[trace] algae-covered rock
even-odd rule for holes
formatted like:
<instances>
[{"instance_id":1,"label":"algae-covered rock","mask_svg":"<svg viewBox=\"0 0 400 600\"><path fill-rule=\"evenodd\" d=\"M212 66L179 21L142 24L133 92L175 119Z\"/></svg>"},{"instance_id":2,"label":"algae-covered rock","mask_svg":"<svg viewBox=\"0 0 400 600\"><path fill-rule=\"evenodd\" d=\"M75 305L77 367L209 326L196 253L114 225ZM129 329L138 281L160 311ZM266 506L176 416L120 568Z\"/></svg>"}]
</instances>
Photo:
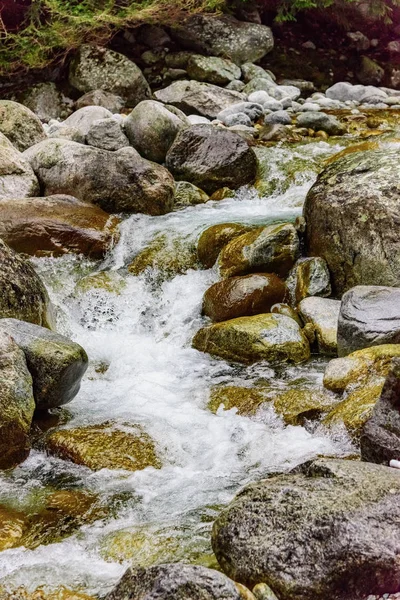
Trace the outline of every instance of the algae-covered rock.
<instances>
[{"instance_id":1,"label":"algae-covered rock","mask_svg":"<svg viewBox=\"0 0 400 600\"><path fill-rule=\"evenodd\" d=\"M14 319L4 319L0 320L0 330L10 335L24 352L27 364L33 380L33 392L37 409L45 409L60 406L71 401L79 391L81 379L87 368L88 358L83 348L78 344L59 334L53 332L43 327Z\"/></svg>"},{"instance_id":2,"label":"algae-covered rock","mask_svg":"<svg viewBox=\"0 0 400 600\"><path fill-rule=\"evenodd\" d=\"M21 152L46 138L46 135L40 120L30 109L23 105L9 100L0 100L0 132L4 134L17 149Z\"/></svg>"},{"instance_id":3,"label":"algae-covered rock","mask_svg":"<svg viewBox=\"0 0 400 600\"><path fill-rule=\"evenodd\" d=\"M316 297L303 298L299 305L299 312L305 323L311 323L314 328L317 340L318 349L321 354L333 355L337 355L337 333L339 312L341 304L339 300Z\"/></svg>"},{"instance_id":4,"label":"algae-covered rock","mask_svg":"<svg viewBox=\"0 0 400 600\"><path fill-rule=\"evenodd\" d=\"M10 336L0 331L0 469L8 469L14 467L23 461L28 456L30 448L29 433L35 407L32 385L32 378L28 370L24 353ZM2 535L0 530L0 549Z\"/></svg>"},{"instance_id":5,"label":"algae-covered rock","mask_svg":"<svg viewBox=\"0 0 400 600\"><path fill-rule=\"evenodd\" d=\"M196 249L193 243L188 239L177 237L171 237L164 234L160 234L145 248L137 254L127 269L136 276L150 269L158 272L159 276L164 279L171 278L178 274L183 273L190 269L196 269L198 266Z\"/></svg>"},{"instance_id":6,"label":"algae-covered rock","mask_svg":"<svg viewBox=\"0 0 400 600\"><path fill-rule=\"evenodd\" d=\"M250 317L242 317L204 327L198 331L193 340L193 347L199 350L225 359L249 364L261 361L298 363L307 360L310 355L309 343L296 322L288 317L277 314L264 314Z\"/></svg>"},{"instance_id":7,"label":"algae-covered rock","mask_svg":"<svg viewBox=\"0 0 400 600\"><path fill-rule=\"evenodd\" d=\"M298 313L294 308L285 303L277 303L271 307L271 313L273 313L285 315L293 319L303 328L303 322Z\"/></svg>"},{"instance_id":8,"label":"algae-covered rock","mask_svg":"<svg viewBox=\"0 0 400 600\"><path fill-rule=\"evenodd\" d=\"M46 288L30 263L12 250L0 239L0 318L12 318L19 319L47 327L51 327L53 323L52 309Z\"/></svg>"},{"instance_id":9,"label":"algae-covered rock","mask_svg":"<svg viewBox=\"0 0 400 600\"><path fill-rule=\"evenodd\" d=\"M237 414L245 416L251 416L255 414L260 406L266 402L271 401L268 396L269 388L263 388L232 386L214 386L210 392L210 397L207 406L211 412L216 413L221 406L226 410L237 409Z\"/></svg>"},{"instance_id":10,"label":"algae-covered rock","mask_svg":"<svg viewBox=\"0 0 400 600\"><path fill-rule=\"evenodd\" d=\"M17 150L5 136L0 131L0 198L8 198L18 196L23 197L34 196L40 192L39 183L32 169L21 153Z\"/></svg>"},{"instance_id":11,"label":"algae-covered rock","mask_svg":"<svg viewBox=\"0 0 400 600\"><path fill-rule=\"evenodd\" d=\"M235 64L233 62L226 59L213 56L210 57L201 55L191 55L187 65L187 71L190 79L207 82L216 85L223 86L227 84L231 81L240 79L241 75L241 69Z\"/></svg>"},{"instance_id":12,"label":"algae-covered rock","mask_svg":"<svg viewBox=\"0 0 400 600\"><path fill-rule=\"evenodd\" d=\"M339 598L343 600L360 600L371 594L380 595L398 590L400 575L398 536L398 520L400 516L400 473L395 469L358 461L319 459L305 464L290 473L273 476L247 486L219 516L214 524L212 539L213 549L224 572L237 581L250 587L265 581L281 599L324 600L328 598Z\"/></svg>"},{"instance_id":13,"label":"algae-covered rock","mask_svg":"<svg viewBox=\"0 0 400 600\"><path fill-rule=\"evenodd\" d=\"M69 81L72 86L84 93L96 90L103 90L117 95L123 98L128 106L132 107L151 96L151 90L141 70L133 62L123 55L103 47L92 45L82 45L70 65L69 74Z\"/></svg>"},{"instance_id":14,"label":"algae-covered rock","mask_svg":"<svg viewBox=\"0 0 400 600\"><path fill-rule=\"evenodd\" d=\"M234 277L217 282L206 291L203 298L203 313L208 316L214 321L224 321L238 317L270 312L273 305L284 300L287 293L286 285L277 275L260 273Z\"/></svg>"},{"instance_id":15,"label":"algae-covered rock","mask_svg":"<svg viewBox=\"0 0 400 600\"><path fill-rule=\"evenodd\" d=\"M297 233L293 225L288 224L272 225L255 229L234 239L223 248L218 259L219 274L224 278L258 272L275 273L280 276L284 277L292 267L299 253L299 241Z\"/></svg>"},{"instance_id":16,"label":"algae-covered rock","mask_svg":"<svg viewBox=\"0 0 400 600\"><path fill-rule=\"evenodd\" d=\"M93 470L108 469L125 469L131 471L141 470L147 467L161 468L161 462L157 455L153 440L140 426L130 426L122 429L107 423L106 424L89 426L72 429L62 429L51 434L47 440L47 448L50 453L78 464L86 466Z\"/></svg>"},{"instance_id":17,"label":"algae-covered rock","mask_svg":"<svg viewBox=\"0 0 400 600\"><path fill-rule=\"evenodd\" d=\"M174 204L175 208L183 208L200 204L204 204L210 200L209 196L202 190L196 186L189 182L184 181L176 182L175 189Z\"/></svg>"},{"instance_id":18,"label":"algae-covered rock","mask_svg":"<svg viewBox=\"0 0 400 600\"><path fill-rule=\"evenodd\" d=\"M127 284L125 278L116 271L102 271L85 276L78 281L75 287L76 293L80 294L89 292L95 290L101 290L119 295L126 286Z\"/></svg>"},{"instance_id":19,"label":"algae-covered rock","mask_svg":"<svg viewBox=\"0 0 400 600\"><path fill-rule=\"evenodd\" d=\"M250 228L237 223L224 223L211 226L202 233L198 241L197 251L200 262L207 268L211 268L215 263L222 248L235 238L249 231Z\"/></svg>"},{"instance_id":20,"label":"algae-covered rock","mask_svg":"<svg viewBox=\"0 0 400 600\"><path fill-rule=\"evenodd\" d=\"M319 418L322 414L327 412L338 403L337 398L321 390L317 389L294 388L289 390L279 393L271 398L276 412L283 417L286 424L291 425L303 425L306 420L311 420Z\"/></svg>"},{"instance_id":21,"label":"algae-covered rock","mask_svg":"<svg viewBox=\"0 0 400 600\"><path fill-rule=\"evenodd\" d=\"M0 505L0 551L6 550L14 547L20 545L22 539L26 528L26 520L24 515L14 510L9 509Z\"/></svg>"},{"instance_id":22,"label":"algae-covered rock","mask_svg":"<svg viewBox=\"0 0 400 600\"><path fill-rule=\"evenodd\" d=\"M328 268L325 261L318 257L312 257L308 258L303 258L299 259L291 271L286 281L290 296L290 299L293 305L297 305L303 299L310 296L316 296L327 297L331 295L330 277Z\"/></svg>"}]
</instances>

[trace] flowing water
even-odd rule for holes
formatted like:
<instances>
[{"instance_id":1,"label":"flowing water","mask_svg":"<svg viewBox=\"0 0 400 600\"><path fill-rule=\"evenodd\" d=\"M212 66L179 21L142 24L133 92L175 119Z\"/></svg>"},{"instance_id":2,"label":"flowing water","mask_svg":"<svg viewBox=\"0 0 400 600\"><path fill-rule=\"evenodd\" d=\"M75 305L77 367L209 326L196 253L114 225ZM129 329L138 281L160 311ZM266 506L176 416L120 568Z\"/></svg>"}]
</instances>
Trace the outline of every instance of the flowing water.
<instances>
[{"instance_id":1,"label":"flowing water","mask_svg":"<svg viewBox=\"0 0 400 600\"><path fill-rule=\"evenodd\" d=\"M11 473L3 474L0 481L0 503L7 502L20 510L32 505L49 488L87 490L98 496L106 511L95 521L84 525L65 539L30 549L22 547L3 551L0 555L0 584L7 589L65 586L102 597L113 587L128 565L181 560L215 566L210 545L210 529L215 516L243 485L274 471L284 471L319 454L341 455L349 449L347 440L331 437L322 430L309 431L302 427L286 426L270 407L262 410L252 419L238 415L234 409L213 414L207 408L210 386L221 383L249 386L256 382L274 380L274 385L284 388L299 383L311 387L320 385L325 362L318 357L306 365L275 370L264 364L248 367L234 366L191 349L191 337L205 322L200 313L203 292L219 278L215 270L192 270L163 281L155 270L136 276L128 273L126 267L135 255L160 233L172 240L178 236L190 243L196 240L200 232L212 224L232 221L249 224L292 221L300 214L305 196L324 160L342 148L319 142L289 150L277 147L263 151L268 170L268 180L274 182L272 195L260 197L254 189L241 189L233 198L181 210L162 217L132 216L123 222L121 240L102 264L71 256L55 259L35 259L34 264L44 279L57 310L58 330L80 343L89 355L90 365L78 396L66 408L71 417L65 427L111 422L129 430L130 425L141 424L154 440L163 465L161 469L147 468L141 471L103 470L96 472L47 455L39 449L33 450L27 461ZM117 292L99 288L77 292L75 286L79 278L105 270L117 276ZM302 169L287 172L299 160Z\"/></svg>"}]
</instances>

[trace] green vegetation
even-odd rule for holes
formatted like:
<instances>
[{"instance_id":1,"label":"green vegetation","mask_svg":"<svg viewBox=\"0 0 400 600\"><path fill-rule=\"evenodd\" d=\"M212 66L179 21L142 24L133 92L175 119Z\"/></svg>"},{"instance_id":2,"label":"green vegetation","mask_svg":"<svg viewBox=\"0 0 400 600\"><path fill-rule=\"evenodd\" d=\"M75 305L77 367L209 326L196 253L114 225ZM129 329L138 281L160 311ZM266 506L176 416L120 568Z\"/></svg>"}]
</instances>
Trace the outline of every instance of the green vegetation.
<instances>
[{"instance_id":1,"label":"green vegetation","mask_svg":"<svg viewBox=\"0 0 400 600\"><path fill-rule=\"evenodd\" d=\"M277 18L278 21L286 21L295 20L297 13L304 10L315 9L321 10L333 7L336 12L346 11L352 4L360 4L358 0L277 0L277 7L278 11ZM392 15L394 7L400 6L400 0L371 0L363 4L363 13L366 18L371 17L375 19L377 18L389 25L392 21ZM264 0L264 4L268 5L269 1Z\"/></svg>"}]
</instances>

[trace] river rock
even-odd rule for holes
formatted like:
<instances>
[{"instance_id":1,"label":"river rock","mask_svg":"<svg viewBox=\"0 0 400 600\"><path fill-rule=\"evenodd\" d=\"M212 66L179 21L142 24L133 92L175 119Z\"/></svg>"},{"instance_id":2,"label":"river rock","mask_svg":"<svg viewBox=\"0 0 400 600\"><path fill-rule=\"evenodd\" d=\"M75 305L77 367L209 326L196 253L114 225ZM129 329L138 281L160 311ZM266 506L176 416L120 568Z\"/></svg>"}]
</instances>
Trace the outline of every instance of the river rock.
<instances>
[{"instance_id":1,"label":"river rock","mask_svg":"<svg viewBox=\"0 0 400 600\"><path fill-rule=\"evenodd\" d=\"M96 259L102 258L118 239L118 219L109 215L98 207L81 201L71 196L64 196L60 195L43 198L15 198L5 199L0 202L0 237L12 248L18 252L39 256L47 254L60 255L71 252L84 255Z\"/></svg>"},{"instance_id":2,"label":"river rock","mask_svg":"<svg viewBox=\"0 0 400 600\"><path fill-rule=\"evenodd\" d=\"M22 152L37 143L46 138L46 135L40 120L30 109L23 105L13 101L7 100L0 100L0 133L4 134L17 149Z\"/></svg>"},{"instance_id":3,"label":"river rock","mask_svg":"<svg viewBox=\"0 0 400 600\"><path fill-rule=\"evenodd\" d=\"M246 101L248 102L240 102L228 107L223 110L217 115L217 119L221 121L228 126L227 119L238 114L245 114L249 118L251 122L257 121L264 113L263 107L260 103Z\"/></svg>"},{"instance_id":4,"label":"river rock","mask_svg":"<svg viewBox=\"0 0 400 600\"><path fill-rule=\"evenodd\" d=\"M356 76L360 83L366 85L373 85L371 86L379 85L382 81L384 77L385 73L384 69L375 61L370 58L366 56L362 56L360 60L360 64L356 72Z\"/></svg>"},{"instance_id":5,"label":"river rock","mask_svg":"<svg viewBox=\"0 0 400 600\"><path fill-rule=\"evenodd\" d=\"M307 111L297 116L297 126L312 129L316 131L324 131L329 135L336 136L346 134L346 129L335 116L316 111Z\"/></svg>"},{"instance_id":6,"label":"river rock","mask_svg":"<svg viewBox=\"0 0 400 600\"><path fill-rule=\"evenodd\" d=\"M267 115L264 120L265 125L266 124L274 124L289 125L293 122L292 121L291 117L287 111L281 110L277 110L277 111Z\"/></svg>"},{"instance_id":7,"label":"river rock","mask_svg":"<svg viewBox=\"0 0 400 600\"><path fill-rule=\"evenodd\" d=\"M74 127L66 126L61 123L56 125L55 124L50 126L48 132L48 137L50 138L54 137L76 142L81 144L85 144L85 137L80 130Z\"/></svg>"},{"instance_id":8,"label":"river rock","mask_svg":"<svg viewBox=\"0 0 400 600\"><path fill-rule=\"evenodd\" d=\"M142 470L148 467L161 468L161 463L157 455L153 441L140 425L126 426L121 429L110 423L105 424L89 426L72 429L62 429L50 434L47 439L46 445L49 452L59 457L90 468L95 471L102 469L124 469L130 471Z\"/></svg>"},{"instance_id":9,"label":"river rock","mask_svg":"<svg viewBox=\"0 0 400 600\"><path fill-rule=\"evenodd\" d=\"M53 325L52 309L46 288L30 263L11 249L0 238L0 318L14 318L49 327Z\"/></svg>"},{"instance_id":10,"label":"river rock","mask_svg":"<svg viewBox=\"0 0 400 600\"><path fill-rule=\"evenodd\" d=\"M254 182L257 171L257 159L255 153L239 135L232 132L216 128L211 125L194 125L179 132L166 157L166 165L176 179L191 182L210 194L225 186L235 190L244 185Z\"/></svg>"},{"instance_id":11,"label":"river rock","mask_svg":"<svg viewBox=\"0 0 400 600\"><path fill-rule=\"evenodd\" d=\"M205 55L218 56L231 59L235 63L239 65L249 62L254 62L260 59L273 49L274 42L272 32L270 28L263 25L243 22L229 16L216 17L209 15L194 14L187 18L185 22L171 30L172 37L180 43L183 47Z\"/></svg>"},{"instance_id":12,"label":"river rock","mask_svg":"<svg viewBox=\"0 0 400 600\"><path fill-rule=\"evenodd\" d=\"M225 278L256 272L275 273L281 277L285 277L294 264L299 252L299 241L296 230L292 224L271 225L255 229L234 239L223 248L218 259L218 264L221 277Z\"/></svg>"},{"instance_id":13,"label":"river rock","mask_svg":"<svg viewBox=\"0 0 400 600\"><path fill-rule=\"evenodd\" d=\"M241 595L233 582L220 572L198 565L192 565L180 563L155 565L147 568L132 568L127 570L120 581L111 593L107 596L105 600L170 600L174 599L185 600L241 600Z\"/></svg>"},{"instance_id":14,"label":"river rock","mask_svg":"<svg viewBox=\"0 0 400 600\"><path fill-rule=\"evenodd\" d=\"M195 269L198 267L196 249L191 240L183 237L160 234L151 241L148 246L139 252L128 267L129 272L138 275L148 271L157 272L157 278L162 281L176 276L176 275L184 273L190 269Z\"/></svg>"},{"instance_id":15,"label":"river rock","mask_svg":"<svg viewBox=\"0 0 400 600\"><path fill-rule=\"evenodd\" d=\"M24 159L22 155L11 143L6 136L0 133L0 198L9 198L18 195L26 197L38 194L40 190L38 181L28 162Z\"/></svg>"},{"instance_id":16,"label":"river rock","mask_svg":"<svg viewBox=\"0 0 400 600\"><path fill-rule=\"evenodd\" d=\"M137 149L143 157L154 162L163 163L167 153L179 132L190 124L184 115L179 116L161 103L151 100L146 100L138 104L124 121L124 126L126 134L132 146Z\"/></svg>"},{"instance_id":17,"label":"river rock","mask_svg":"<svg viewBox=\"0 0 400 600\"><path fill-rule=\"evenodd\" d=\"M27 457L30 449L29 432L35 408L32 386L32 378L28 370L24 353L10 336L0 331L0 465L0 469L7 469L15 467Z\"/></svg>"},{"instance_id":18,"label":"river rock","mask_svg":"<svg viewBox=\"0 0 400 600\"><path fill-rule=\"evenodd\" d=\"M311 296L317 296L326 297L331 296L330 275L325 261L319 257L311 258L300 258L290 272L286 282L292 304L296 305L305 298Z\"/></svg>"},{"instance_id":19,"label":"river rock","mask_svg":"<svg viewBox=\"0 0 400 600\"><path fill-rule=\"evenodd\" d=\"M238 415L251 417L256 414L261 405L271 400L268 394L270 391L269 387L241 387L232 385L230 386L214 386L210 391L210 397L207 406L208 409L215 414L222 407L226 410L236 409Z\"/></svg>"},{"instance_id":20,"label":"river rock","mask_svg":"<svg viewBox=\"0 0 400 600\"><path fill-rule=\"evenodd\" d=\"M78 344L61 335L40 326L10 318L0 320L0 330L10 335L24 352L29 370L33 380L33 392L37 409L43 410L63 405L71 401L79 391L81 379L87 368L88 358L83 348Z\"/></svg>"},{"instance_id":21,"label":"river rock","mask_svg":"<svg viewBox=\"0 0 400 600\"><path fill-rule=\"evenodd\" d=\"M115 151L129 146L129 141L127 137L124 133L120 124L113 118L105 118L96 120L92 123L86 137L86 142L87 144L104 150Z\"/></svg>"},{"instance_id":22,"label":"river rock","mask_svg":"<svg viewBox=\"0 0 400 600\"><path fill-rule=\"evenodd\" d=\"M174 203L175 208L185 208L189 206L192 206L206 203L210 199L208 195L202 190L196 186L188 182L184 181L176 182L175 188L175 192Z\"/></svg>"},{"instance_id":23,"label":"river rock","mask_svg":"<svg viewBox=\"0 0 400 600\"><path fill-rule=\"evenodd\" d=\"M338 356L344 356L360 349L378 345L400 343L400 288L396 288L381 286L356 286L343 295L338 325Z\"/></svg>"},{"instance_id":24,"label":"river rock","mask_svg":"<svg viewBox=\"0 0 400 600\"><path fill-rule=\"evenodd\" d=\"M203 300L203 313L209 317L215 322L224 321L238 317L256 315L262 313L268 313L273 305L284 300L287 293L286 287L284 283L280 278L273 274L261 274L252 274L245 276L233 277L217 282L206 291Z\"/></svg>"},{"instance_id":25,"label":"river rock","mask_svg":"<svg viewBox=\"0 0 400 600\"><path fill-rule=\"evenodd\" d=\"M288 474L276 475L247 486L220 515L214 524L212 540L213 549L223 569L230 577L250 587L261 582L267 582L281 600L289 600L296 597L306 600L337 598L344 600L358 600L369 595L394 592L399 589L400 571L397 521L400 516L400 474L397 470L373 464L346 460L319 459L305 464Z\"/></svg>"},{"instance_id":26,"label":"river rock","mask_svg":"<svg viewBox=\"0 0 400 600\"><path fill-rule=\"evenodd\" d=\"M93 124L100 119L107 119L112 118L113 114L108 110L100 106L87 106L77 110L73 113L62 123L62 127L67 127L77 129L84 138L89 132Z\"/></svg>"},{"instance_id":27,"label":"river rock","mask_svg":"<svg viewBox=\"0 0 400 600\"><path fill-rule=\"evenodd\" d=\"M75 104L76 110L89 106L99 106L104 108L108 110L112 113L119 113L125 104L124 100L119 96L115 94L100 89L88 92L82 96L77 100Z\"/></svg>"},{"instance_id":28,"label":"river rock","mask_svg":"<svg viewBox=\"0 0 400 600\"><path fill-rule=\"evenodd\" d=\"M133 62L123 55L103 47L91 45L82 45L70 65L69 74L69 81L72 86L84 93L100 89L122 97L128 106L132 107L151 96L151 90L142 72Z\"/></svg>"},{"instance_id":29,"label":"river rock","mask_svg":"<svg viewBox=\"0 0 400 600\"><path fill-rule=\"evenodd\" d=\"M123 148L115 152L111 152L61 139L49 139L29 149L24 155L29 161L41 184L45 196L62 194L73 195L81 200L91 202L110 212L141 212L153 215L165 214L173 209L174 182L172 177L164 167L142 159L134 148Z\"/></svg>"},{"instance_id":30,"label":"river rock","mask_svg":"<svg viewBox=\"0 0 400 600\"><path fill-rule=\"evenodd\" d=\"M299 312L305 323L311 323L314 328L317 340L318 350L320 354L337 355L337 340L338 320L341 302L338 300L316 297L307 297L300 302L299 307Z\"/></svg>"},{"instance_id":31,"label":"river rock","mask_svg":"<svg viewBox=\"0 0 400 600\"><path fill-rule=\"evenodd\" d=\"M272 75L262 68L262 67L251 62L248 62L241 65L241 70L243 79L245 83L249 83L253 79L257 77L264 78L273 81Z\"/></svg>"},{"instance_id":32,"label":"river rock","mask_svg":"<svg viewBox=\"0 0 400 600\"><path fill-rule=\"evenodd\" d=\"M241 76L241 70L236 64L229 60L217 57L211 57L200 55L192 55L189 60L186 68L190 79L207 82L216 85L223 86L234 80L239 80Z\"/></svg>"},{"instance_id":33,"label":"river rock","mask_svg":"<svg viewBox=\"0 0 400 600\"><path fill-rule=\"evenodd\" d=\"M199 330L193 339L193 347L199 350L227 360L249 364L261 361L298 363L307 360L310 355L309 344L307 339L296 322L288 317L282 315L269 313L260 315L236 318L231 320L207 326Z\"/></svg>"},{"instance_id":34,"label":"river rock","mask_svg":"<svg viewBox=\"0 0 400 600\"><path fill-rule=\"evenodd\" d=\"M22 94L21 93L20 102L34 112L42 122L47 122L53 119L59 119L65 116L66 109L66 105L62 94L53 82L37 83Z\"/></svg>"},{"instance_id":35,"label":"river rock","mask_svg":"<svg viewBox=\"0 0 400 600\"><path fill-rule=\"evenodd\" d=\"M371 416L365 424L362 432L360 441L361 455L362 459L370 462L381 463L388 465L391 460L399 460L400 454L400 358L393 359L391 367L382 390L381 396L375 405Z\"/></svg>"},{"instance_id":36,"label":"river rock","mask_svg":"<svg viewBox=\"0 0 400 600\"><path fill-rule=\"evenodd\" d=\"M169 104L178 108L188 115L195 114L212 119L216 118L219 113L224 109L245 99L244 95L238 92L219 87L211 84L192 80L188 81L177 81L173 83L166 88L159 90L154 93L154 97L159 101L165 104Z\"/></svg>"},{"instance_id":37,"label":"river rock","mask_svg":"<svg viewBox=\"0 0 400 600\"><path fill-rule=\"evenodd\" d=\"M306 422L318 419L325 413L332 409L338 402L334 395L318 389L295 388L285 391L275 392L270 396L276 413L281 416L286 424L296 426L304 426Z\"/></svg>"},{"instance_id":38,"label":"river rock","mask_svg":"<svg viewBox=\"0 0 400 600\"><path fill-rule=\"evenodd\" d=\"M211 268L215 263L222 248L235 238L249 231L250 228L237 223L222 223L207 228L199 237L197 249L198 258L205 268Z\"/></svg>"},{"instance_id":39,"label":"river rock","mask_svg":"<svg viewBox=\"0 0 400 600\"><path fill-rule=\"evenodd\" d=\"M377 285L400 286L400 241L393 235L400 217L399 207L400 189L398 182L398 171L400 164L400 145L395 143L383 148L350 153L337 160L324 169L307 195L304 212L307 224L306 243L309 255L323 257L327 263L332 279L333 291L339 295L357 285Z\"/></svg>"}]
</instances>

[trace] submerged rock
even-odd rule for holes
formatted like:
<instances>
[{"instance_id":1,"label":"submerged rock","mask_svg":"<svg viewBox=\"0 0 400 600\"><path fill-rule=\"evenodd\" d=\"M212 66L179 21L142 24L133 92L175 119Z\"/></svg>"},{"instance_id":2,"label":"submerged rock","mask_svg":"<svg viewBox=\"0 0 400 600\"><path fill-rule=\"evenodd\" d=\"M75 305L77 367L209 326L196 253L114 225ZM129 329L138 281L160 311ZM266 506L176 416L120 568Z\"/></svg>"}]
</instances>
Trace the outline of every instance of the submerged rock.
<instances>
[{"instance_id":1,"label":"submerged rock","mask_svg":"<svg viewBox=\"0 0 400 600\"><path fill-rule=\"evenodd\" d=\"M251 388L235 386L214 386L210 392L210 397L207 406L211 412L216 413L221 406L226 410L237 409L237 414L244 416L251 416L255 415L260 406L266 402L271 401L268 396L269 388L259 388L251 387Z\"/></svg>"},{"instance_id":2,"label":"submerged rock","mask_svg":"<svg viewBox=\"0 0 400 600\"><path fill-rule=\"evenodd\" d=\"M1 132L0 135L0 198L8 198L18 196L25 197L34 196L40 192L39 183L29 163L23 156Z\"/></svg>"},{"instance_id":3,"label":"submerged rock","mask_svg":"<svg viewBox=\"0 0 400 600\"><path fill-rule=\"evenodd\" d=\"M21 513L7 508L0 505L0 551L2 551L18 546L23 538L26 526L25 516ZM1 590L0 591L0 597L2 597Z\"/></svg>"},{"instance_id":4,"label":"submerged rock","mask_svg":"<svg viewBox=\"0 0 400 600\"><path fill-rule=\"evenodd\" d=\"M111 152L65 140L52 138L40 143L30 149L23 155L29 161L39 180L46 196L61 194L72 195L83 201L91 202L110 212L141 212L153 215L165 214L173 209L174 180L164 167L141 158L134 148L123 148L115 152Z\"/></svg>"},{"instance_id":5,"label":"submerged rock","mask_svg":"<svg viewBox=\"0 0 400 600\"><path fill-rule=\"evenodd\" d=\"M339 597L343 600L358 600L372 594L380 595L386 592L394 592L399 589L400 571L397 521L400 517L400 474L397 470L358 461L320 459L306 463L289 474L277 475L247 486L221 514L214 523L212 541L214 551L224 571L235 580L250 586L266 581L281 600L289 600L295 597L309 600Z\"/></svg>"},{"instance_id":6,"label":"submerged rock","mask_svg":"<svg viewBox=\"0 0 400 600\"><path fill-rule=\"evenodd\" d=\"M337 342L338 320L341 302L338 300L316 297L309 297L302 300L299 305L299 312L305 323L309 323L313 326L317 339L318 349L321 354L333 355L337 355Z\"/></svg>"},{"instance_id":7,"label":"submerged rock","mask_svg":"<svg viewBox=\"0 0 400 600\"><path fill-rule=\"evenodd\" d=\"M224 359L249 364L261 361L279 362L283 361L296 363L306 361L310 355L309 342L296 322L288 317L277 314L263 314L250 317L242 317L204 327L197 332L193 339L193 347L201 351L206 352Z\"/></svg>"},{"instance_id":8,"label":"submerged rock","mask_svg":"<svg viewBox=\"0 0 400 600\"><path fill-rule=\"evenodd\" d=\"M255 181L257 170L257 159L255 153L241 137L235 133L204 124L205 125L194 125L179 132L166 157L166 165L176 179L188 181L196 185L209 194L211 194L224 186L235 189Z\"/></svg>"},{"instance_id":9,"label":"submerged rock","mask_svg":"<svg viewBox=\"0 0 400 600\"><path fill-rule=\"evenodd\" d=\"M29 433L35 407L32 385L32 378L28 370L24 353L10 336L0 331L0 469L6 469L13 468L27 458L30 448ZM0 529L0 549L5 549L3 545L8 543L3 540ZM11 531L9 536L14 537Z\"/></svg>"},{"instance_id":10,"label":"submerged rock","mask_svg":"<svg viewBox=\"0 0 400 600\"><path fill-rule=\"evenodd\" d=\"M224 278L256 272L272 272L284 277L292 267L299 253L299 241L296 230L292 224L279 224L255 229L234 239L223 248L219 256L218 263L220 274Z\"/></svg>"},{"instance_id":11,"label":"submerged rock","mask_svg":"<svg viewBox=\"0 0 400 600\"><path fill-rule=\"evenodd\" d=\"M157 236L149 245L137 254L127 269L136 276L150 269L158 272L162 279L167 279L173 277L190 269L195 269L198 267L196 251L195 247L190 240L177 237L173 238L163 234Z\"/></svg>"},{"instance_id":12,"label":"submerged rock","mask_svg":"<svg viewBox=\"0 0 400 600\"><path fill-rule=\"evenodd\" d=\"M50 434L47 440L47 448L50 453L78 464L86 466L93 470L108 469L123 469L131 471L141 470L147 467L161 468L161 462L157 455L153 440L140 426L127 426L121 429L109 423L83 427L73 429L63 429Z\"/></svg>"},{"instance_id":13,"label":"submerged rock","mask_svg":"<svg viewBox=\"0 0 400 600\"><path fill-rule=\"evenodd\" d=\"M325 297L330 296L331 292L330 279L330 275L326 263L323 259L317 257L313 258L303 258L299 259L291 271L286 281L292 304L296 306L303 299L310 296L318 296Z\"/></svg>"},{"instance_id":14,"label":"submerged rock","mask_svg":"<svg viewBox=\"0 0 400 600\"><path fill-rule=\"evenodd\" d=\"M100 208L76 199L71 196L57 195L44 198L24 198L14 197L0 202L0 237L12 248L18 252L39 256L46 254L61 255L69 252L73 252L94 258L102 258L118 239L119 235L117 227L119 220L115 217L111 217Z\"/></svg>"},{"instance_id":15,"label":"submerged rock","mask_svg":"<svg viewBox=\"0 0 400 600\"><path fill-rule=\"evenodd\" d=\"M0 100L0 133L4 134L17 149L21 152L45 139L46 135L40 120L30 109L19 103L8 100Z\"/></svg>"},{"instance_id":16,"label":"submerged rock","mask_svg":"<svg viewBox=\"0 0 400 600\"><path fill-rule=\"evenodd\" d=\"M287 292L286 286L280 278L273 274L264 274L260 273L239 277L232 277L216 283L205 292L203 300L203 313L208 316L214 321L225 321L236 317L256 315L262 313L268 313L273 305L284 300Z\"/></svg>"},{"instance_id":17,"label":"submerged rock","mask_svg":"<svg viewBox=\"0 0 400 600\"><path fill-rule=\"evenodd\" d=\"M163 564L146 568L132 568L127 570L120 581L111 593L107 595L106 600L170 600L174 599L185 600L240 600L241 596L233 581L220 572L201 566L175 563L173 564Z\"/></svg>"},{"instance_id":18,"label":"submerged rock","mask_svg":"<svg viewBox=\"0 0 400 600\"><path fill-rule=\"evenodd\" d=\"M235 238L249 231L249 227L236 223L222 223L207 228L201 235L198 241L197 251L200 262L207 268L211 268L215 263L222 248Z\"/></svg>"},{"instance_id":19,"label":"submerged rock","mask_svg":"<svg viewBox=\"0 0 400 600\"><path fill-rule=\"evenodd\" d=\"M78 344L59 334L50 331L43 327L15 319L5 318L0 320L0 331L4 332L11 336L23 351L25 355L28 367L33 379L33 392L37 409L44 409L51 408L63 405L71 401L79 391L81 379L87 368L88 358L83 348Z\"/></svg>"},{"instance_id":20,"label":"submerged rock","mask_svg":"<svg viewBox=\"0 0 400 600\"><path fill-rule=\"evenodd\" d=\"M46 288L30 263L11 249L0 238L0 318L9 317L48 327L53 326L53 318L52 309Z\"/></svg>"}]
</instances>

